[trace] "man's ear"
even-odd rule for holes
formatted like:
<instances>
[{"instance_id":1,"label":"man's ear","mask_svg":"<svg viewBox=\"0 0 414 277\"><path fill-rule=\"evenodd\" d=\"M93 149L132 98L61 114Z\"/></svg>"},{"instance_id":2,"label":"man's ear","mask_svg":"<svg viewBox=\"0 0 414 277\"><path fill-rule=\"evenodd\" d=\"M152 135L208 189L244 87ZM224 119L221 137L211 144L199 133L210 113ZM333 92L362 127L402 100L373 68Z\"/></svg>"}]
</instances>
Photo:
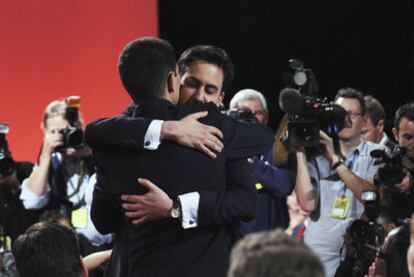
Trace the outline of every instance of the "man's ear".
<instances>
[{"instance_id":1,"label":"man's ear","mask_svg":"<svg viewBox=\"0 0 414 277\"><path fill-rule=\"evenodd\" d=\"M223 103L224 98L225 96L225 92L223 91L221 91L218 99L219 101L217 104L218 106Z\"/></svg>"},{"instance_id":2,"label":"man's ear","mask_svg":"<svg viewBox=\"0 0 414 277\"><path fill-rule=\"evenodd\" d=\"M377 125L378 128L379 126L379 131L382 132L384 131L385 123L383 119L379 120L379 121Z\"/></svg>"},{"instance_id":3,"label":"man's ear","mask_svg":"<svg viewBox=\"0 0 414 277\"><path fill-rule=\"evenodd\" d=\"M369 117L368 114L365 114L362 118L362 126L365 127L367 125Z\"/></svg>"},{"instance_id":4,"label":"man's ear","mask_svg":"<svg viewBox=\"0 0 414 277\"><path fill-rule=\"evenodd\" d=\"M399 132L397 128L393 127L392 130L393 135L395 140L398 142L398 136Z\"/></svg>"},{"instance_id":5,"label":"man's ear","mask_svg":"<svg viewBox=\"0 0 414 277\"><path fill-rule=\"evenodd\" d=\"M167 90L169 94L174 92L174 82L175 74L177 74L173 71L171 71L168 73L167 80Z\"/></svg>"}]
</instances>

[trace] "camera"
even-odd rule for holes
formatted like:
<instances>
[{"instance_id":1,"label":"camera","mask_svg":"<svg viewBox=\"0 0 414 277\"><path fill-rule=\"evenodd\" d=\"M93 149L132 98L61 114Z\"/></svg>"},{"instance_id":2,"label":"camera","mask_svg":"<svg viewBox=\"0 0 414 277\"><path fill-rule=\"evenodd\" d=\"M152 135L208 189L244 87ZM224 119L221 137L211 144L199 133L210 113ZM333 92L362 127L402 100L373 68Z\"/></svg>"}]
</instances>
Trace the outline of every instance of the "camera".
<instances>
[{"instance_id":1,"label":"camera","mask_svg":"<svg viewBox=\"0 0 414 277\"><path fill-rule=\"evenodd\" d=\"M366 218L353 221L347 230L345 237L350 239L345 242L347 253L346 257L340 264L336 272L335 277L350 276L361 277L365 276L369 268L375 260L376 254L383 244L385 236L384 228L376 222L376 220L379 214L379 200L376 191L367 190L361 193L361 198L364 203L365 210L364 213Z\"/></svg>"},{"instance_id":2,"label":"camera","mask_svg":"<svg viewBox=\"0 0 414 277\"><path fill-rule=\"evenodd\" d=\"M396 147L390 154L385 150L381 150L379 149L371 151L370 156L376 159L375 165L384 164L384 166L378 169L377 173L374 177L374 184L377 186L383 186L388 188L392 188L401 183L404 178L406 174L403 169L403 159L405 156L407 151L406 148L400 147Z\"/></svg>"},{"instance_id":3,"label":"camera","mask_svg":"<svg viewBox=\"0 0 414 277\"><path fill-rule=\"evenodd\" d=\"M234 119L235 120L245 123L249 123L253 124L258 123L254 114L250 109L246 108L243 109L236 109L222 110L221 113L226 115Z\"/></svg>"},{"instance_id":4,"label":"camera","mask_svg":"<svg viewBox=\"0 0 414 277\"><path fill-rule=\"evenodd\" d=\"M361 194L361 198L364 203L364 213L368 219L366 220L361 219L353 221L349 229L351 234L352 239L358 244L356 245L364 246L367 244L373 247L378 247L382 245L384 241L385 237L385 232L383 226L375 222L379 215L380 207L379 200L375 191L363 191Z\"/></svg>"},{"instance_id":5,"label":"camera","mask_svg":"<svg viewBox=\"0 0 414 277\"><path fill-rule=\"evenodd\" d=\"M339 105L328 102L326 98L320 98L316 97L318 88L314 74L311 69L305 69L302 62L296 59L291 59L289 63L294 72L285 76L287 87L282 90L279 95L279 107L288 114L288 134L286 140L286 144L290 147L317 147L319 144L320 130L322 130L334 138L343 127L346 115L346 111Z\"/></svg>"},{"instance_id":6,"label":"camera","mask_svg":"<svg viewBox=\"0 0 414 277\"><path fill-rule=\"evenodd\" d=\"M8 124L2 123L0 123L0 174L3 176L10 176L15 171L16 165L14 160L13 159L9 150L8 143L6 139L6 135L9 131L9 127Z\"/></svg>"},{"instance_id":7,"label":"camera","mask_svg":"<svg viewBox=\"0 0 414 277\"><path fill-rule=\"evenodd\" d=\"M69 124L65 129L59 130L63 137L63 145L57 150L64 150L62 149L72 148L79 149L84 146L84 133L80 121L79 116L80 100L80 96L71 96L66 98L66 102L67 106L65 112L65 118Z\"/></svg>"}]
</instances>

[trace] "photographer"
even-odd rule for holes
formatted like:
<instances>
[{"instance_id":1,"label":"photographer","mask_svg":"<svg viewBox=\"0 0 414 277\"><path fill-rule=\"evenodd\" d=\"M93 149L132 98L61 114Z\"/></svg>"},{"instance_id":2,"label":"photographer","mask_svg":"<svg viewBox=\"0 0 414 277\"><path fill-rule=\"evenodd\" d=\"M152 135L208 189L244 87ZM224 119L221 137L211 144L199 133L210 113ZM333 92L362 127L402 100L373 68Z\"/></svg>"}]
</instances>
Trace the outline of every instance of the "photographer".
<instances>
[{"instance_id":1,"label":"photographer","mask_svg":"<svg viewBox=\"0 0 414 277\"><path fill-rule=\"evenodd\" d=\"M8 131L8 126L5 124L1 124L0 129L0 237L1 241L4 245L0 244L0 248L8 249L8 243L15 240L20 234L24 233L26 229L37 221L41 213L25 209L22 202L19 197L21 193L21 183L32 173L33 164L29 162L15 162L8 147L8 143L5 136Z\"/></svg>"},{"instance_id":2,"label":"photographer","mask_svg":"<svg viewBox=\"0 0 414 277\"><path fill-rule=\"evenodd\" d=\"M71 98L66 101L57 100L50 103L45 110L42 124L42 128L44 133L44 139L37 165L35 166L31 175L23 182L21 198L26 209L58 209L65 213L71 220L78 233L86 237L90 244L89 250L81 254L87 254L96 250L95 247L103 247L111 241L111 235L104 236L99 233L95 228L89 216L90 206L87 201L88 194L92 193L91 188L93 188L94 180L90 178L94 172L92 160L90 154L90 149L84 145L82 141L78 141L79 145L72 145L71 139L68 140L68 126L74 127L81 132L81 123L77 110L79 103L75 104L77 107L74 111L70 109Z\"/></svg>"},{"instance_id":3,"label":"photographer","mask_svg":"<svg viewBox=\"0 0 414 277\"><path fill-rule=\"evenodd\" d=\"M399 107L395 115L393 133L395 139L398 143L398 146L405 149L404 152L399 155L400 159L398 171L402 171L402 181L386 186L384 180L382 180L393 176L387 176L387 174L383 174L385 178L378 178L378 185L381 186L382 200L383 204L391 207L398 212L397 216L401 220L409 218L414 211L414 196L413 185L414 163L414 103L412 102Z\"/></svg>"},{"instance_id":4,"label":"photographer","mask_svg":"<svg viewBox=\"0 0 414 277\"><path fill-rule=\"evenodd\" d=\"M307 227L304 240L320 257L324 265L327 277L333 276L339 264L341 256L341 248L343 244L343 236L347 227L353 220L361 217L364 207L360 200L361 191L375 189L374 185L368 180L372 178L376 172L373 159L369 153L378 146L369 142L361 141L361 130L365 108L365 104L362 93L350 88L340 89L335 98L335 103L343 107L346 111L344 128L339 132L338 150L336 152L332 138L320 131L320 148L321 154L313 158L308 162L303 147L296 150L297 164L296 192L300 206L306 211L312 212L311 219Z\"/></svg>"},{"instance_id":5,"label":"photographer","mask_svg":"<svg viewBox=\"0 0 414 277\"><path fill-rule=\"evenodd\" d=\"M268 151L259 157L254 157L251 159L252 167L252 173L257 182L256 186L258 193L257 207L255 219L248 222L242 222L242 232L245 234L259 231L268 230L279 227L286 229L289 224L289 215L286 201L286 197L290 194L294 186L294 170L278 168L273 163L273 148ZM236 93L230 102L230 110L245 111L253 116L252 119L261 124L267 124L268 118L268 114L267 103L263 95L258 91L251 89L245 89Z\"/></svg>"}]
</instances>

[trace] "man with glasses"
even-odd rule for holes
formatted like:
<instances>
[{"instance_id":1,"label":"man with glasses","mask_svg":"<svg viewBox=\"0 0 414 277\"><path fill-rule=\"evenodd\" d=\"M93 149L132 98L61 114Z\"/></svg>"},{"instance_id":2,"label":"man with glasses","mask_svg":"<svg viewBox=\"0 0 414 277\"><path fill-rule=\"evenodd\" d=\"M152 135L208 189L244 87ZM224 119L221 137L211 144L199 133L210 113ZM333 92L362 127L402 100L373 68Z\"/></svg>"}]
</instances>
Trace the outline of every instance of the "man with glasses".
<instances>
[{"instance_id":1,"label":"man with glasses","mask_svg":"<svg viewBox=\"0 0 414 277\"><path fill-rule=\"evenodd\" d=\"M370 156L370 152L380 146L369 142L361 141L361 131L365 109L365 104L362 93L352 88L340 89L335 98L335 103L343 107L347 111L344 127L338 134L339 139L338 143L339 147L334 147L334 143L331 137L321 131L320 136L320 154L308 160L304 149L296 149L297 165L296 191L299 204L306 211L311 212L311 219L307 227L304 240L320 257L324 265L327 277L334 276L336 269L345 250L341 251L343 244L343 236L349 224L355 219L360 218L364 210L360 197L362 191L375 189L372 180L377 168L374 164L374 159Z\"/></svg>"}]
</instances>

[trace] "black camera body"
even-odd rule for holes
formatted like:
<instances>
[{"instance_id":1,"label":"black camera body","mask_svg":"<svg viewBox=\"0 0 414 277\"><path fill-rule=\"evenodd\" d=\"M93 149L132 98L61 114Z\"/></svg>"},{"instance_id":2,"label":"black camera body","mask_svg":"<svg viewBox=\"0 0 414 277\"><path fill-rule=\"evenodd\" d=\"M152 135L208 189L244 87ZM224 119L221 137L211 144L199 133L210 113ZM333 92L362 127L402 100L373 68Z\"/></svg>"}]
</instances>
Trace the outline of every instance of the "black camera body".
<instances>
[{"instance_id":1,"label":"black camera body","mask_svg":"<svg viewBox=\"0 0 414 277\"><path fill-rule=\"evenodd\" d=\"M377 223L376 220L378 218L380 211L380 202L375 191L362 191L361 198L364 203L364 213L367 219L367 220L360 219L353 221L350 227L350 232L353 240L359 245L363 245L368 244L374 247L378 247L382 245L384 241L385 237L385 232L383 226Z\"/></svg>"},{"instance_id":2,"label":"black camera body","mask_svg":"<svg viewBox=\"0 0 414 277\"><path fill-rule=\"evenodd\" d=\"M256 117L255 116L251 110L247 109L231 109L227 110L222 110L221 113L226 115L230 117L235 120L239 121L240 122L253 124L257 123Z\"/></svg>"},{"instance_id":3,"label":"black camera body","mask_svg":"<svg viewBox=\"0 0 414 277\"><path fill-rule=\"evenodd\" d=\"M68 125L65 129L60 130L61 135L62 133L63 139L63 143L62 147L63 149L72 148L79 149L83 147L84 145L84 133L82 129L82 128L75 126Z\"/></svg>"},{"instance_id":4,"label":"black camera body","mask_svg":"<svg viewBox=\"0 0 414 277\"><path fill-rule=\"evenodd\" d=\"M287 113L289 118L288 123L288 132L286 140L287 147L318 147L320 135L318 131L322 130L334 138L343 127L346 115L346 111L339 105L328 102L326 98L323 99L316 96L318 88L315 77L312 70L303 68L303 63L298 60L293 59L288 62L295 73L285 75L287 87L280 92L279 99L279 105L281 109Z\"/></svg>"},{"instance_id":5,"label":"black camera body","mask_svg":"<svg viewBox=\"0 0 414 277\"><path fill-rule=\"evenodd\" d=\"M9 131L9 127L8 124L2 123L0 125L0 174L3 176L10 176L14 172L16 168L16 164L11 155L6 137L6 135Z\"/></svg>"},{"instance_id":6,"label":"black camera body","mask_svg":"<svg viewBox=\"0 0 414 277\"><path fill-rule=\"evenodd\" d=\"M63 137L63 145L57 149L62 150L69 148L81 149L84 145L84 132L81 125L80 120L79 114L80 98L79 96L71 96L66 99L67 106L65 112L65 118L69 124L65 129L59 130Z\"/></svg>"},{"instance_id":7,"label":"black camera body","mask_svg":"<svg viewBox=\"0 0 414 277\"><path fill-rule=\"evenodd\" d=\"M350 229L351 235L354 241L359 244L363 244L367 243L375 247L379 247L384 242L385 236L385 232L383 226L373 221L367 221L359 219L352 222Z\"/></svg>"},{"instance_id":8,"label":"black camera body","mask_svg":"<svg viewBox=\"0 0 414 277\"><path fill-rule=\"evenodd\" d=\"M406 153L406 148L401 147L397 147L390 153L384 150L373 150L370 154L372 157L378 159L375 163L376 165L380 164L384 164L384 166L378 169L377 173L374 177L374 182L376 186L383 186L387 188L393 188L397 185L400 184L406 175L403 169L403 159Z\"/></svg>"}]
</instances>

